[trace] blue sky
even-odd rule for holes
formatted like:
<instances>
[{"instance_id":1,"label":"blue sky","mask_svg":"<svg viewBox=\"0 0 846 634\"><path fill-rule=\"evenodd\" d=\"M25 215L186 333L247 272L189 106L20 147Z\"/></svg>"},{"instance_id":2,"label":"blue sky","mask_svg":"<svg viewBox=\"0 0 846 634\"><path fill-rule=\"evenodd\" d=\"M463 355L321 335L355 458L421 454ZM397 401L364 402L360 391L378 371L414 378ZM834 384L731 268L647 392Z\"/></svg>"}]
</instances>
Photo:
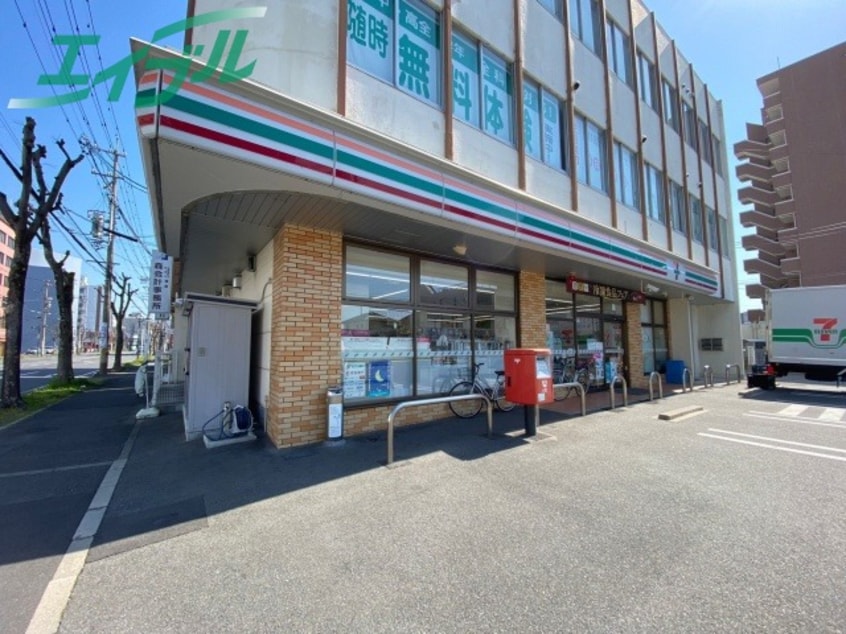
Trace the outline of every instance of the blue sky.
<instances>
[{"instance_id":1,"label":"blue sky","mask_svg":"<svg viewBox=\"0 0 846 634\"><path fill-rule=\"evenodd\" d=\"M77 140L83 134L105 149L119 144L126 156L121 159L120 204L125 216L119 220L118 230L142 236L149 250L155 249L146 193L137 186L144 182L133 119L131 78L119 101L110 103L104 90L97 100L90 99L71 106L24 110L7 108L9 98L45 97L53 94L36 82L40 74L57 72L63 52L49 41L52 34L95 33L101 37L98 47L85 47L92 73L127 56L130 36L150 40L155 29L184 18L187 1L178 0L152 0L142 3L107 0L5 0L0 30L6 61L0 72L0 147L17 162L21 127L27 115L36 118L38 141L48 146L47 177L50 182L62 160L53 140L63 138L74 155L80 149ZM647 5L711 91L723 103L733 193L736 189L732 145L745 136L745 122L760 122L761 99L754 81L759 77L844 41L846 34L846 0L650 0ZM72 210L61 220L80 237L88 229L88 211L108 209L102 178L91 173L107 169L109 157L102 155L75 168L64 190L66 207ZM147 275L148 251L120 238L116 243L117 273L132 276L134 285ZM87 254L59 233L55 242L85 260L104 259L104 248ZM14 200L19 192L15 179L3 165L0 169L0 189ZM97 284L102 278L102 271L87 261L82 272ZM738 253L740 284L754 280L742 271L743 251ZM180 38L164 42L176 48L181 46ZM742 299L744 309L756 304ZM731 198L736 214L741 205ZM68 90L58 86L61 95Z\"/></svg>"}]
</instances>

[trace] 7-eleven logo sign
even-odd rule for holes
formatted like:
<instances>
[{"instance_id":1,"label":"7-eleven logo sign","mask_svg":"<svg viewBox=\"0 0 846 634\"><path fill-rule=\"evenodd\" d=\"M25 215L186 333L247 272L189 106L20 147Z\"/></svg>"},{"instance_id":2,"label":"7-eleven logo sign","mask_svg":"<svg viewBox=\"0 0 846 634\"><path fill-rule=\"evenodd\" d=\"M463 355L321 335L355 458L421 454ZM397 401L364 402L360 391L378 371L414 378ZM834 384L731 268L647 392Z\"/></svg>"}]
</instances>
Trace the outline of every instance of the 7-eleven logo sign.
<instances>
[{"instance_id":1,"label":"7-eleven logo sign","mask_svg":"<svg viewBox=\"0 0 846 634\"><path fill-rule=\"evenodd\" d=\"M815 336L820 343L832 341L832 336L836 336L838 332L836 326L838 322L838 318L813 318L813 324L818 327L813 330Z\"/></svg>"}]
</instances>

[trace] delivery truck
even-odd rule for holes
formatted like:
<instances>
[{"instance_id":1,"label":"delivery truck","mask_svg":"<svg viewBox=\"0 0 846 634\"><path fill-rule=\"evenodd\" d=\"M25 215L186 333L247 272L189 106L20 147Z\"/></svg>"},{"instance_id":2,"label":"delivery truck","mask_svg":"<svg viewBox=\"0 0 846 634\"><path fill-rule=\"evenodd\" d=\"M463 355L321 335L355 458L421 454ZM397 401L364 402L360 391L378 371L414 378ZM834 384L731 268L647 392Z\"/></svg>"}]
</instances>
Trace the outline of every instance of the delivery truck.
<instances>
[{"instance_id":1,"label":"delivery truck","mask_svg":"<svg viewBox=\"0 0 846 634\"><path fill-rule=\"evenodd\" d=\"M748 387L775 388L777 378L792 372L803 373L807 379L825 381L846 381L846 285L773 289L767 292L765 308L768 327L765 363L750 364L747 374Z\"/></svg>"}]
</instances>

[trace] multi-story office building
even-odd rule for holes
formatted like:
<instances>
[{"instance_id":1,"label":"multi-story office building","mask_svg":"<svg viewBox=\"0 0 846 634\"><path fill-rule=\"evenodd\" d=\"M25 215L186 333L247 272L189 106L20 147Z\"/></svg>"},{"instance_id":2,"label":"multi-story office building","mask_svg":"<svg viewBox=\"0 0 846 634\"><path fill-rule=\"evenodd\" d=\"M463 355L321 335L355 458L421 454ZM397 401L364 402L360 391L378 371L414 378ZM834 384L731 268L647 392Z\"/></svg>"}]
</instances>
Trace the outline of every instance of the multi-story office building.
<instances>
[{"instance_id":1,"label":"multi-story office building","mask_svg":"<svg viewBox=\"0 0 846 634\"><path fill-rule=\"evenodd\" d=\"M92 352L99 349L99 325L101 321L102 299L103 287L89 284L87 279L83 277L81 281L78 301L79 305L76 334L76 346L78 352Z\"/></svg>"},{"instance_id":2,"label":"multi-story office building","mask_svg":"<svg viewBox=\"0 0 846 634\"><path fill-rule=\"evenodd\" d=\"M503 365L503 350L512 346L551 348L558 363L587 367L597 387L619 375L639 387L670 358L684 362L694 373L741 360L730 198L722 106L645 5L638 0L268 0L265 13L245 11L189 31L186 43L198 56L188 68L177 53L151 46L136 66L139 101L137 116L159 247L176 259L174 290L253 299L260 308L253 320L251 402L277 447L313 442L326 438L326 388L343 380L346 434L383 428L389 411L398 401L442 394L478 362L487 377ZM232 7L222 0L189 1L191 16ZM176 313L176 349L187 347L187 306ZM441 406L409 410L407 419L435 417L447 410ZM218 77L206 65L226 66L230 73ZM202 346L203 359L215 364L210 347Z\"/></svg>"},{"instance_id":3,"label":"multi-story office building","mask_svg":"<svg viewBox=\"0 0 846 634\"><path fill-rule=\"evenodd\" d=\"M59 310L56 293L54 275L41 249L33 249L27 273L23 310L22 351L42 354L50 350L55 350L58 345ZM75 335L78 311L78 297L82 263L81 259L70 255L65 261L64 269L75 274L72 308L72 321Z\"/></svg>"},{"instance_id":4,"label":"multi-story office building","mask_svg":"<svg viewBox=\"0 0 846 634\"><path fill-rule=\"evenodd\" d=\"M756 82L763 99L762 124L747 124L748 138L735 144L735 155L744 162L737 167L737 177L748 184L737 192L739 201L753 207L740 213L742 226L755 228L755 232L742 238L743 247L757 255L744 262L746 272L760 275L760 284L747 285L749 298L765 298L766 289L786 287L846 284L846 262L842 256L846 239L846 208L843 203L844 167L846 163L846 128L843 105L846 101L846 47L844 43L762 77Z\"/></svg>"}]
</instances>

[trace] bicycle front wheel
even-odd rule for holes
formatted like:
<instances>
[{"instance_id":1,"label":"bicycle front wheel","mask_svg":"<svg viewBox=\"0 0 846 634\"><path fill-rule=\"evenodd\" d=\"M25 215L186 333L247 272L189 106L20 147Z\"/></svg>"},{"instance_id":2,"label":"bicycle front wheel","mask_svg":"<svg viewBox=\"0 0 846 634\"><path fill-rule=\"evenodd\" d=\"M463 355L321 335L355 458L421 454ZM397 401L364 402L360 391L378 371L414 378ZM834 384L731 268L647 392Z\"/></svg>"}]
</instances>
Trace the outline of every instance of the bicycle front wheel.
<instances>
[{"instance_id":1,"label":"bicycle front wheel","mask_svg":"<svg viewBox=\"0 0 846 634\"><path fill-rule=\"evenodd\" d=\"M483 403L481 398L469 399L457 401L449 401L449 407L454 415L463 418L471 418L477 415L482 409ZM463 381L456 384L449 392L449 396L461 396L476 393L475 387L473 383L469 381Z\"/></svg>"}]
</instances>

